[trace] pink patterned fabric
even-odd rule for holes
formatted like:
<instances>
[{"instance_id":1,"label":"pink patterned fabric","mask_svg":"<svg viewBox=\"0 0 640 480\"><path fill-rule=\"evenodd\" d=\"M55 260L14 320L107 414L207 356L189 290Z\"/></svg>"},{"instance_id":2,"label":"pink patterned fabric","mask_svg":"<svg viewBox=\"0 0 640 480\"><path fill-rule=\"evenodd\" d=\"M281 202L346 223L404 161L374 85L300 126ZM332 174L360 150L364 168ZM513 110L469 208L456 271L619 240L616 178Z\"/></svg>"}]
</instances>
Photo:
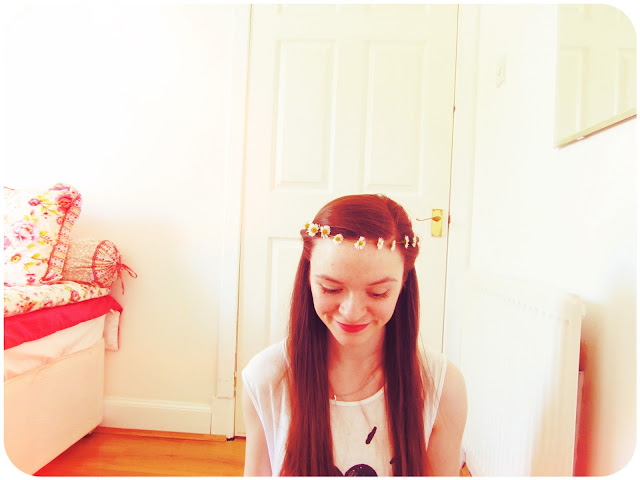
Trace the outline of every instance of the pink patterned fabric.
<instances>
[{"instance_id":1,"label":"pink patterned fabric","mask_svg":"<svg viewBox=\"0 0 640 480\"><path fill-rule=\"evenodd\" d=\"M4 216L4 284L9 286L49 284L60 280L66 256L71 230L81 211L81 194L71 186L59 183L47 190L36 192L4 188L5 211Z\"/></svg>"},{"instance_id":2,"label":"pink patterned fabric","mask_svg":"<svg viewBox=\"0 0 640 480\"><path fill-rule=\"evenodd\" d=\"M110 288L119 278L122 286L122 292L124 295L124 282L122 278L122 271L127 272L132 278L137 278L137 274L130 268L122 262L121 254L114 243L108 240L96 240L89 238L85 239L71 239L62 275L63 280L70 280L83 283L94 283L102 287Z\"/></svg>"},{"instance_id":3,"label":"pink patterned fabric","mask_svg":"<svg viewBox=\"0 0 640 480\"><path fill-rule=\"evenodd\" d=\"M4 316L7 317L18 314L22 314L40 309L80 302L85 300L102 297L110 293L110 289L100 287L94 284L82 284L71 281L65 281L51 285L25 286L4 287Z\"/></svg>"}]
</instances>

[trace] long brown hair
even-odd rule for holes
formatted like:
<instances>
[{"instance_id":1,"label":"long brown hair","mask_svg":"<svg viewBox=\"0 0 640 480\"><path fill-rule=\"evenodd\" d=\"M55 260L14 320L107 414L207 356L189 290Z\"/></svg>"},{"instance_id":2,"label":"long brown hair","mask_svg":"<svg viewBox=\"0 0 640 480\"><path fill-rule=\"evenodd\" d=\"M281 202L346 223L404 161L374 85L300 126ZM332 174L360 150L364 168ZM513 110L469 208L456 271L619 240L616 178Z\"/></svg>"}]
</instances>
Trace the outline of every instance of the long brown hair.
<instances>
[{"instance_id":1,"label":"long brown hair","mask_svg":"<svg viewBox=\"0 0 640 480\"><path fill-rule=\"evenodd\" d=\"M309 280L310 259L316 237L311 237L301 230L304 244L295 279L291 305L287 351L290 369L287 378L290 394L291 419L283 464L280 474L290 476L336 476L330 422L328 369L327 358L329 331L315 312ZM426 446L424 426L425 391L433 391L429 378L424 373L418 354L419 301L417 279L414 266L419 247L405 248L398 244L398 250L404 258L403 286L392 317L385 327L383 362L385 385L386 408L392 447L392 471L395 476L426 475ZM370 239L403 240L406 234L412 240L414 235L409 218L401 206L386 196L365 194L341 197L329 202L317 214L312 223L331 226L331 235L341 234L347 239L357 239L360 235Z\"/></svg>"}]
</instances>

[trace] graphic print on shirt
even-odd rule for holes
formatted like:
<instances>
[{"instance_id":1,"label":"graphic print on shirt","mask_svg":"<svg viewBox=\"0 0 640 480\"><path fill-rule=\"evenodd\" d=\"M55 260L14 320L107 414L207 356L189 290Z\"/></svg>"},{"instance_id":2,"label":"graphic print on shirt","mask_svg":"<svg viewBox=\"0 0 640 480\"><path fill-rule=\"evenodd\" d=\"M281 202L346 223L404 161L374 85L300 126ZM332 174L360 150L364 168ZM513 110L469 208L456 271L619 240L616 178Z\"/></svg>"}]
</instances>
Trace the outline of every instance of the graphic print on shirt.
<instances>
[{"instance_id":1,"label":"graphic print on shirt","mask_svg":"<svg viewBox=\"0 0 640 480\"><path fill-rule=\"evenodd\" d=\"M348 469L344 475L342 473L334 464L335 473L334 471L334 476L346 476L344 477L353 476L378 476L374 468L366 464L360 464L352 466ZM376 425L367 436L365 442L366 446L370 444L377 430Z\"/></svg>"}]
</instances>

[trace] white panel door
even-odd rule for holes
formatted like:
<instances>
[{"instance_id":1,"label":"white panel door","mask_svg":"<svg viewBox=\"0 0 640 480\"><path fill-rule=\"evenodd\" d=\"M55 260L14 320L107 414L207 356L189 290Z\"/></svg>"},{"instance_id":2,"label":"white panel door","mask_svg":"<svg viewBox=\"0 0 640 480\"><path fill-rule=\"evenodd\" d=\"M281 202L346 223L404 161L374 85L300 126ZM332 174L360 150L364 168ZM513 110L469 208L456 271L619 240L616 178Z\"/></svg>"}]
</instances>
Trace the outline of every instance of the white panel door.
<instances>
[{"instance_id":1,"label":"white panel door","mask_svg":"<svg viewBox=\"0 0 640 480\"><path fill-rule=\"evenodd\" d=\"M302 244L298 234L305 222L310 221L321 206L337 196L356 193L383 193L404 205L412 219L430 217L432 208L441 208L448 215L457 25L457 5L386 5L263 5L252 7L247 114L244 199L239 292L237 363L238 374L254 354L285 336L291 291ZM442 341L447 235L447 221L443 222L443 237L430 237L430 222L414 222L414 228L422 243L417 265L421 294L421 325L423 342L441 349ZM242 383L238 378L236 401L236 435L245 434L240 402Z\"/></svg>"}]
</instances>

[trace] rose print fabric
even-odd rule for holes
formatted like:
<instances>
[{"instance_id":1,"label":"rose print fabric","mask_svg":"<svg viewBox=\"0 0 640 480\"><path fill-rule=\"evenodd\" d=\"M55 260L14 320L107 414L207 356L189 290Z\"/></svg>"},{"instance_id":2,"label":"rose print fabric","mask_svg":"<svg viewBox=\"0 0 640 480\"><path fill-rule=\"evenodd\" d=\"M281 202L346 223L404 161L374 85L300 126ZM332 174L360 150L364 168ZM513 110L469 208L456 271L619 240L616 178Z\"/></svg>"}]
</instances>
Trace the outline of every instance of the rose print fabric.
<instances>
[{"instance_id":1,"label":"rose print fabric","mask_svg":"<svg viewBox=\"0 0 640 480\"><path fill-rule=\"evenodd\" d=\"M73 187L63 184L58 184L45 191L33 192L4 188L4 284L8 286L49 284L60 280L66 256L71 229L81 211L81 195Z\"/></svg>"},{"instance_id":2,"label":"rose print fabric","mask_svg":"<svg viewBox=\"0 0 640 480\"><path fill-rule=\"evenodd\" d=\"M110 294L110 288L103 288L93 284L82 284L70 281L64 281L50 285L24 286L4 287L4 316L7 317L13 315L25 313L40 309L80 302L86 300L101 297Z\"/></svg>"}]
</instances>

